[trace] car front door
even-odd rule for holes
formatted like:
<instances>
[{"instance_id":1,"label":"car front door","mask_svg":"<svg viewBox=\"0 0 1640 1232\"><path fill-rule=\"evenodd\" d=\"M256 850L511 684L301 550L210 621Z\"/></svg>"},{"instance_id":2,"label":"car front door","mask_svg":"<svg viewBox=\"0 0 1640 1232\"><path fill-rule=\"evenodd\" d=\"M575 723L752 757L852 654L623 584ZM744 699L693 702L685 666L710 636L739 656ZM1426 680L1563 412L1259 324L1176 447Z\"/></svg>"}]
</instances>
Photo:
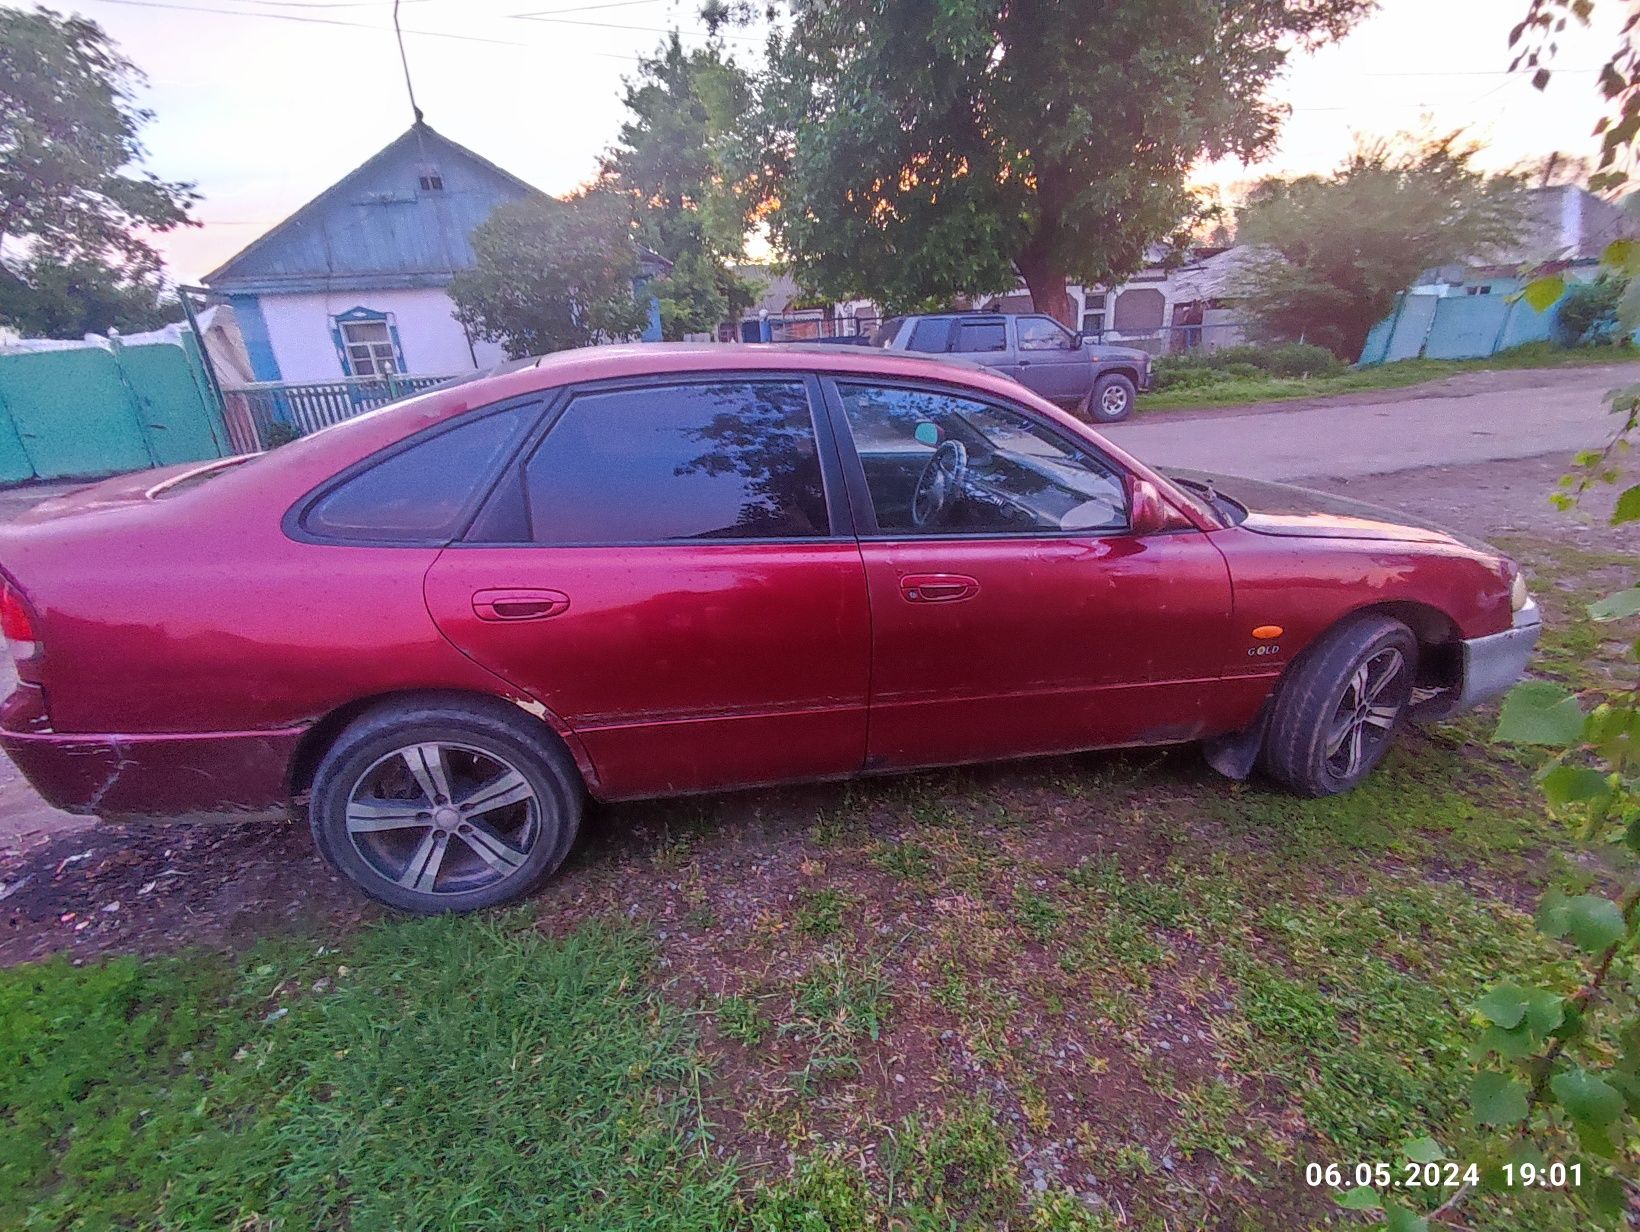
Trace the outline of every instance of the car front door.
<instances>
[{"instance_id":1,"label":"car front door","mask_svg":"<svg viewBox=\"0 0 1640 1232\"><path fill-rule=\"evenodd\" d=\"M1015 376L1024 385L1048 400L1064 405L1079 403L1088 394L1092 379L1092 363L1075 336L1053 319L1045 316L1021 316L1016 318Z\"/></svg>"},{"instance_id":2,"label":"car front door","mask_svg":"<svg viewBox=\"0 0 1640 1232\"><path fill-rule=\"evenodd\" d=\"M855 773L864 760L869 618L861 556L850 530L828 421L814 413L819 384L811 377L718 374L699 379L587 386L562 396L497 485L463 541L444 550L425 578L427 602L443 633L463 651L545 707L582 742L606 796L629 797Z\"/></svg>"},{"instance_id":3,"label":"car front door","mask_svg":"<svg viewBox=\"0 0 1640 1232\"><path fill-rule=\"evenodd\" d=\"M1129 531L1126 476L1083 441L1016 405L924 384L842 380L826 385L849 475L870 595L873 638L869 766L908 767L1117 745L1185 741L1215 728L1224 699L1219 684L1229 643L1230 583L1226 563L1207 535L1190 527L1148 535Z\"/></svg>"}]
</instances>

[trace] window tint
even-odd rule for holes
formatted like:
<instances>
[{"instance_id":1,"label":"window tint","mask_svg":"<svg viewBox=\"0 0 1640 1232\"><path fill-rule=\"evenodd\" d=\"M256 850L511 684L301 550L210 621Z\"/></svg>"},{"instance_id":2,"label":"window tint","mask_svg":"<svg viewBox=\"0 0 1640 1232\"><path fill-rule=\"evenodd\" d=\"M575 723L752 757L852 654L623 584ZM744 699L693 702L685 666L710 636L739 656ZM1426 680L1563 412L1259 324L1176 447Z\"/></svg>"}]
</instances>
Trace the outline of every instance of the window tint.
<instances>
[{"instance_id":1,"label":"window tint","mask_svg":"<svg viewBox=\"0 0 1640 1232\"><path fill-rule=\"evenodd\" d=\"M319 499L304 515L303 527L318 536L386 542L418 542L446 540L456 532L463 513L497 469L523 429L540 408L536 405L523 405L495 413L464 417L455 427L436 432L391 455L348 480Z\"/></svg>"},{"instance_id":2,"label":"window tint","mask_svg":"<svg viewBox=\"0 0 1640 1232\"><path fill-rule=\"evenodd\" d=\"M940 353L946 351L950 332L950 323L948 319L935 318L919 320L916 322L906 349L910 351L930 353Z\"/></svg>"},{"instance_id":3,"label":"window tint","mask_svg":"<svg viewBox=\"0 0 1640 1232\"><path fill-rule=\"evenodd\" d=\"M933 391L842 384L840 394L867 482L880 531L896 534L1016 534L1049 531L1113 532L1127 528L1127 506L1122 474L1097 457L1072 448L1024 414L1001 406Z\"/></svg>"},{"instance_id":4,"label":"window tint","mask_svg":"<svg viewBox=\"0 0 1640 1232\"><path fill-rule=\"evenodd\" d=\"M956 339L953 350L959 353L1000 352L1006 350L1005 325L999 320L963 321L958 322Z\"/></svg>"},{"instance_id":5,"label":"window tint","mask_svg":"<svg viewBox=\"0 0 1640 1232\"><path fill-rule=\"evenodd\" d=\"M896 317L887 320L881 324L871 338L870 345L881 348L890 348L895 339L905 326L906 318Z\"/></svg>"},{"instance_id":6,"label":"window tint","mask_svg":"<svg viewBox=\"0 0 1640 1232\"><path fill-rule=\"evenodd\" d=\"M1061 350L1074 349L1075 343L1073 336L1053 319L1038 317L1021 317L1018 322L1019 350L1024 351Z\"/></svg>"},{"instance_id":7,"label":"window tint","mask_svg":"<svg viewBox=\"0 0 1640 1232\"><path fill-rule=\"evenodd\" d=\"M817 446L805 387L798 382L736 381L657 387L575 396L524 468L533 537L537 542L556 544L647 542L709 538L775 538L824 536L830 532Z\"/></svg>"}]
</instances>

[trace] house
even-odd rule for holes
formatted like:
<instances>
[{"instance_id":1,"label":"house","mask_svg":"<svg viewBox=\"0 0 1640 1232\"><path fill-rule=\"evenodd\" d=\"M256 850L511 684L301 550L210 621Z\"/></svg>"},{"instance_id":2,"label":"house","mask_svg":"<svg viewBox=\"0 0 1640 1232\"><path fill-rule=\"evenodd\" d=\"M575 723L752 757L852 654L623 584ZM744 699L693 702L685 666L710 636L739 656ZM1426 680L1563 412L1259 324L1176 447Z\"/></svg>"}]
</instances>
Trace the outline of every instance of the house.
<instances>
[{"instance_id":1,"label":"house","mask_svg":"<svg viewBox=\"0 0 1640 1232\"><path fill-rule=\"evenodd\" d=\"M832 302L803 293L791 275L761 265L749 264L737 267L737 273L758 289L758 300L736 321L722 322L717 331L718 342L798 341L872 333L880 319L876 306L867 300Z\"/></svg>"},{"instance_id":2,"label":"house","mask_svg":"<svg viewBox=\"0 0 1640 1232\"><path fill-rule=\"evenodd\" d=\"M1569 282L1589 281L1600 274L1600 257L1609 244L1620 239L1640 239L1640 220L1625 207L1604 200L1574 184L1530 189L1527 224L1518 242L1505 251L1481 255L1424 273L1410 289L1399 296L1391 315L1377 324L1369 335L1359 362L1364 366L1419 357L1446 359L1481 358L1528 343L1576 341L1562 337L1557 326L1557 306L1539 311L1521 296L1522 289L1540 272L1553 269Z\"/></svg>"},{"instance_id":3,"label":"house","mask_svg":"<svg viewBox=\"0 0 1640 1232\"><path fill-rule=\"evenodd\" d=\"M405 133L203 279L209 288L234 308L257 381L307 382L395 374L442 377L488 368L506 358L498 346L475 338L456 320L448 288L456 271L474 264L470 236L497 206L533 196L540 191L419 120ZM646 340L660 337L659 307L652 301ZM639 284L665 268L659 258L645 254L645 277Z\"/></svg>"},{"instance_id":4,"label":"house","mask_svg":"<svg viewBox=\"0 0 1640 1232\"><path fill-rule=\"evenodd\" d=\"M1154 252L1149 263L1129 279L1115 286L1071 284L1067 287L1075 318L1084 333L1100 341L1134 346L1157 352L1236 345L1244 340L1244 331L1233 306L1235 279L1248 250L1241 247L1200 247L1191 250L1176 262L1168 262L1162 249ZM1007 312L1032 312L1032 298L1022 284L1013 292L981 301L980 307Z\"/></svg>"},{"instance_id":5,"label":"house","mask_svg":"<svg viewBox=\"0 0 1640 1232\"><path fill-rule=\"evenodd\" d=\"M1576 185L1543 186L1529 191L1527 223L1519 241L1504 252L1489 254L1427 272L1411 290L1412 294L1481 296L1517 294L1542 265L1557 268L1571 281L1587 280L1598 274L1601 255L1609 244L1619 239L1640 239L1640 218L1623 206L1603 199Z\"/></svg>"}]
</instances>

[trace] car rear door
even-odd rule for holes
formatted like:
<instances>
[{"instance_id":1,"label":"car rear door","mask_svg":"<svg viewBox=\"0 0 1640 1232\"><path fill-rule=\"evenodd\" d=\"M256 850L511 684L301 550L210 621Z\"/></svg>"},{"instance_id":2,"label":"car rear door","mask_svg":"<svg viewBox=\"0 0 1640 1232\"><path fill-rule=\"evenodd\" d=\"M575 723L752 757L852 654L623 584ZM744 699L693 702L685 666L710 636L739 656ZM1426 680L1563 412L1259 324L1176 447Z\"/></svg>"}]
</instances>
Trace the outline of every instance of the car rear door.
<instances>
[{"instance_id":1,"label":"car rear door","mask_svg":"<svg viewBox=\"0 0 1640 1232\"><path fill-rule=\"evenodd\" d=\"M1077 338L1056 321L1047 316L1020 316L1015 319L1016 337L1014 359L1014 374L1021 383L1048 400L1064 405L1080 402L1091 388L1092 366L1089 357Z\"/></svg>"},{"instance_id":2,"label":"car rear door","mask_svg":"<svg viewBox=\"0 0 1640 1232\"><path fill-rule=\"evenodd\" d=\"M842 378L826 383L860 531L871 609L873 637L869 764L874 767L909 767L1116 745L1185 741L1217 729L1243 699L1226 695L1219 683L1228 647L1231 594L1227 563L1206 534L1192 528L1141 536L1128 531L1125 475L1115 464L1057 427L1010 403L922 383ZM946 442L963 445L966 469L961 500L927 525L918 525L916 486L937 450L953 453Z\"/></svg>"},{"instance_id":3,"label":"car rear door","mask_svg":"<svg viewBox=\"0 0 1640 1232\"><path fill-rule=\"evenodd\" d=\"M464 541L445 549L426 576L426 599L441 629L460 649L543 705L583 743L607 797L638 796L854 773L864 761L869 622L862 561L849 527L829 422L813 413L819 387L812 377L739 373L585 386L561 397L477 516Z\"/></svg>"}]
</instances>

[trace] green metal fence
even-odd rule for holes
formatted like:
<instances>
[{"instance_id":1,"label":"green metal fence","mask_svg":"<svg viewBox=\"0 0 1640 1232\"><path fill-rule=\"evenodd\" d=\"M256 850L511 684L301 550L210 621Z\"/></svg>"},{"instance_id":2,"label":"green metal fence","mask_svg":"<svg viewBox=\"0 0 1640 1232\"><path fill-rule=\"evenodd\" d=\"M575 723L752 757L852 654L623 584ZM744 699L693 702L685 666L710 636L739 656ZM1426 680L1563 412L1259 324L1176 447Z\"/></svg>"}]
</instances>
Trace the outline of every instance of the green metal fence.
<instances>
[{"instance_id":1,"label":"green metal fence","mask_svg":"<svg viewBox=\"0 0 1640 1232\"><path fill-rule=\"evenodd\" d=\"M27 346L0 352L0 484L38 479L87 478L226 455L233 450L222 414L210 386L194 335L185 329L167 329L164 339L145 334L142 341L105 341Z\"/></svg>"}]
</instances>

